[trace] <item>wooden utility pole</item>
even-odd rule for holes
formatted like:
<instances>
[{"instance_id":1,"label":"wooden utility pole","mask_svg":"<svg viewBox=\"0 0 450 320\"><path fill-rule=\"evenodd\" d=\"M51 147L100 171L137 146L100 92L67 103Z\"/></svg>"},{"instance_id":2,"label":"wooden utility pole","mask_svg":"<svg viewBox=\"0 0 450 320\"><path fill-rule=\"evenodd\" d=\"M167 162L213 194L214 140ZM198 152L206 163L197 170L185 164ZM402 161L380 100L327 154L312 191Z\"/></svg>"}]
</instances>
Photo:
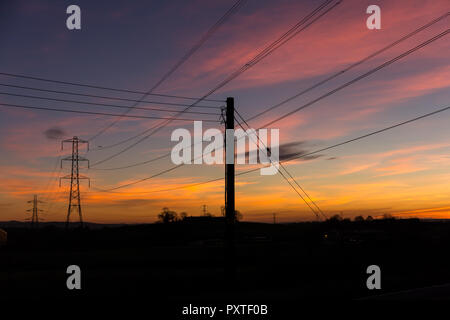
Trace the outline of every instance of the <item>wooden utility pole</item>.
<instances>
[{"instance_id":1,"label":"wooden utility pole","mask_svg":"<svg viewBox=\"0 0 450 320\"><path fill-rule=\"evenodd\" d=\"M226 220L225 242L226 249L225 260L225 270L227 281L231 281L234 280L236 272L235 241L235 185L234 142L234 98L228 97L226 101L226 119L225 123L226 127L225 144L226 161L225 168L225 194Z\"/></svg>"}]
</instances>

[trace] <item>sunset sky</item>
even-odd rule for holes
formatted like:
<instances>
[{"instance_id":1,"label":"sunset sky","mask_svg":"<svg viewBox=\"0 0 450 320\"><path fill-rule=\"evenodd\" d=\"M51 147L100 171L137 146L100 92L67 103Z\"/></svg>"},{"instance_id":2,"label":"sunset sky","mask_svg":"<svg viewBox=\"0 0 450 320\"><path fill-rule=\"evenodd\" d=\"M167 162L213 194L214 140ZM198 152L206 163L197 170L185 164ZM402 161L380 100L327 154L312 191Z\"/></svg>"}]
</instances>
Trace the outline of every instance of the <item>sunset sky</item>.
<instances>
[{"instance_id":1,"label":"sunset sky","mask_svg":"<svg viewBox=\"0 0 450 320\"><path fill-rule=\"evenodd\" d=\"M32 1L17 0L0 2L0 72L147 92L172 67L236 1L232 0L108 1ZM450 218L450 110L436 115L320 154L312 160L287 162L288 170L328 216L342 213L344 217L391 214L401 217ZM294 95L393 42L449 11L449 0L344 0L336 8L209 98L221 100L234 96L237 109L246 119ZM272 125L280 130L280 144L286 146L284 152L306 153L401 122L450 105L450 37L446 36L356 83ZM212 214L219 215L224 201L224 180L185 189L159 191L222 177L224 173L223 165L188 165L158 177L111 192L100 191L145 178L173 166L169 158L122 170L99 170L138 163L168 153L176 143L170 141L171 132L177 128L193 129L193 122L175 121L128 151L81 173L91 178L91 188L82 180L83 217L87 222L130 223L153 222L163 206L192 215L200 215L204 204ZM114 117L0 107L0 220L25 220L29 201L36 193L45 203L41 205L46 221L64 221L67 213L68 180L59 187L59 177L69 174L70 162L59 169L59 156L68 154L69 146L61 152L61 140L76 136L87 140L113 121ZM200 49L155 91L162 94L200 97L246 63L324 1L276 0L248 0ZM314 215L280 175L262 176L257 172L236 177L236 207L247 221L271 221L273 212L277 212L279 222L314 220ZM448 16L435 25L325 84L248 123L256 128L318 97L448 29L450 20ZM36 91L0 85L0 103L114 113L119 114L124 110L107 107L51 101L4 95L8 93L129 106L133 103ZM91 151L80 152L94 164L121 150L136 140L103 150L99 149L133 136L161 122L161 120L124 118L90 143ZM141 95L78 87L0 75L0 84L12 85L140 100ZM66 7L76 3L81 9L82 29L71 31L66 28ZM373 3L381 7L381 30L368 30L366 8ZM133 109L130 115L168 116L174 113ZM219 120L219 115L185 114L183 118ZM149 96L145 100L185 103L192 101ZM183 109L178 107L141 103L140 107ZM203 101L199 105L223 106L224 103ZM220 123L204 123L205 128L222 128ZM239 165L236 172L250 169L251 165ZM195 111L218 112L218 109L194 109ZM63 134L55 137L48 133L59 131Z\"/></svg>"}]
</instances>

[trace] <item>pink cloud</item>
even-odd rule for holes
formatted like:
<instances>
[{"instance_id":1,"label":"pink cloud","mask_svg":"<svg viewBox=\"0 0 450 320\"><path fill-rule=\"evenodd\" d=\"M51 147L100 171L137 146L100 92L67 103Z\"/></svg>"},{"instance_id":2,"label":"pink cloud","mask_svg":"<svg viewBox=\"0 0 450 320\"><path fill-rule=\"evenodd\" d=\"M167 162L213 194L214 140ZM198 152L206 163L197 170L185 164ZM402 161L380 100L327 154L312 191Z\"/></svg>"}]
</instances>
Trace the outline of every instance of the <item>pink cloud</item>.
<instances>
[{"instance_id":1,"label":"pink cloud","mask_svg":"<svg viewBox=\"0 0 450 320\"><path fill-rule=\"evenodd\" d=\"M431 4L420 1L408 1L408 4L396 2L383 5L383 28L377 34L365 28L365 8L362 4L350 3L343 3L326 17L279 49L275 53L232 83L227 89L259 86L301 79L316 75L334 72L353 62L371 53L417 27L442 14L446 7L445 1L436 1ZM302 8L288 6L280 8L280 12L259 11L244 19L240 19L231 26L227 26L223 31L233 35L230 39L215 44L215 46L204 50L185 68L176 81L170 81L173 88L181 89L186 83L192 84L192 79L198 80L201 87L208 86L243 65L255 55L259 49L272 42L288 28L289 23L298 20ZM434 55L433 50L425 50L426 54ZM275 19L278 13L282 19ZM439 46L443 47L442 41ZM195 65L195 68L188 67Z\"/></svg>"}]
</instances>

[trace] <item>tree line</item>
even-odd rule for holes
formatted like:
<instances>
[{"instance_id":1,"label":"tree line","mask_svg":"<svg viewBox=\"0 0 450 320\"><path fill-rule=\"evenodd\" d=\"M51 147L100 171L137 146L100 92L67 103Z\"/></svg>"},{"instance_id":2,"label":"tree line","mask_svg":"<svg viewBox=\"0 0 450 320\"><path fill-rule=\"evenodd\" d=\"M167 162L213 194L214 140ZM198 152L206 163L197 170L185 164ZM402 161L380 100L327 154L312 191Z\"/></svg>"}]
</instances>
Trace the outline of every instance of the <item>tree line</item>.
<instances>
[{"instance_id":1,"label":"tree line","mask_svg":"<svg viewBox=\"0 0 450 320\"><path fill-rule=\"evenodd\" d=\"M176 211L171 210L167 207L163 207L165 208L162 208L162 212L158 214L157 218L159 223L171 223L180 221L184 221L188 216L186 212L177 213ZM236 221L241 221L243 217L243 215L240 211L236 210L235 213ZM201 216L208 217L214 217L214 215L208 212L206 212ZM225 217L225 207L221 206L221 216Z\"/></svg>"}]
</instances>

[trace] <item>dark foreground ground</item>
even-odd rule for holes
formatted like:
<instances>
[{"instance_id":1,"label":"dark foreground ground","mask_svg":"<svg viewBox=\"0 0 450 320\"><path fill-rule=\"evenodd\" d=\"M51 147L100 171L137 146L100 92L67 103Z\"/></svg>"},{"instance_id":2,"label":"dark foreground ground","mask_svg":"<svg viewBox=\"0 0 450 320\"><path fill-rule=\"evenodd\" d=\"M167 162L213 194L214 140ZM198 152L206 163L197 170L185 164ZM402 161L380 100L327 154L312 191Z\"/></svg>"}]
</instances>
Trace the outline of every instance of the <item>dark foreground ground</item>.
<instances>
[{"instance_id":1,"label":"dark foreground ground","mask_svg":"<svg viewBox=\"0 0 450 320\"><path fill-rule=\"evenodd\" d=\"M255 303L288 304L294 308L299 303L337 301L356 301L364 299L450 299L450 225L446 222L425 222L417 220L378 220L362 222L339 222L284 224L275 225L243 222L237 224L237 275L234 281L224 280L224 248L223 243L224 225L220 221L91 228L87 230L72 229L67 232L62 228L42 226L36 230L20 227L3 227L8 233L8 245L0 248L0 299L38 299L50 301L57 299L78 299L145 300L149 308L164 305L174 306L171 312L180 314L181 307L186 304L227 303L251 304ZM70 265L79 265L82 271L82 289L69 291L66 286L66 268ZM368 290L366 286L366 267L374 264L381 268L381 290Z\"/></svg>"}]
</instances>

